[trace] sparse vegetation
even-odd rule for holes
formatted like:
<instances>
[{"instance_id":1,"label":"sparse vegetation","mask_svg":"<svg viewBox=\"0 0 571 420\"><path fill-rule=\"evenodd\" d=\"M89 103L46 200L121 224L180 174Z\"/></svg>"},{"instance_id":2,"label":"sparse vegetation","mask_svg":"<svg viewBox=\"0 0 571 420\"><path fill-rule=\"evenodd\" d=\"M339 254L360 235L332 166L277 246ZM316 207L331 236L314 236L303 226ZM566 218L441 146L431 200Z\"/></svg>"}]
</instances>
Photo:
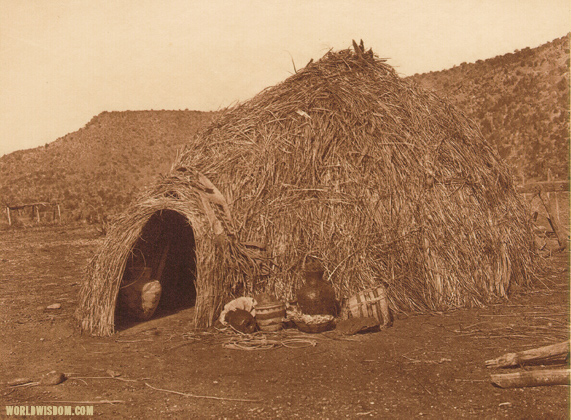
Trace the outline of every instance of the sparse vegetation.
<instances>
[{"instance_id":1,"label":"sparse vegetation","mask_svg":"<svg viewBox=\"0 0 571 420\"><path fill-rule=\"evenodd\" d=\"M159 174L167 171L178 150L201 128L211 120L215 113L192 111L128 111L124 112L104 112L96 116L81 129L65 136L43 147L11 153L0 158L0 203L5 204L16 204L38 201L57 201L62 203L64 221L86 221L100 224L105 217L122 210L131 200L136 192Z\"/></svg>"},{"instance_id":2,"label":"sparse vegetation","mask_svg":"<svg viewBox=\"0 0 571 420\"><path fill-rule=\"evenodd\" d=\"M462 109L469 117L478 123L484 136L508 163L517 182L547 179L549 171L553 179L568 179L569 133L569 35L533 49L528 48L486 60L479 60L473 64L466 64L447 70L412 76L412 79L423 87L436 90Z\"/></svg>"}]
</instances>

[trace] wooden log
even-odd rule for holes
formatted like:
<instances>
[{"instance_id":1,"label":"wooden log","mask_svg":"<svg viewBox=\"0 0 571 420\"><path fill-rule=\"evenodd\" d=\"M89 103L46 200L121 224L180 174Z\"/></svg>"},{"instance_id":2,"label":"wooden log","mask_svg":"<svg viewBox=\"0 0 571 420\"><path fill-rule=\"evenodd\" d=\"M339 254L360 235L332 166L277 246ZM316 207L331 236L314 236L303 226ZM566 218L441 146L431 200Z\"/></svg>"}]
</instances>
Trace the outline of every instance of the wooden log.
<instances>
[{"instance_id":1,"label":"wooden log","mask_svg":"<svg viewBox=\"0 0 571 420\"><path fill-rule=\"evenodd\" d=\"M8 205L6 208L6 211L8 220L8 224L11 225L12 223L11 224L10 208Z\"/></svg>"},{"instance_id":2,"label":"wooden log","mask_svg":"<svg viewBox=\"0 0 571 420\"><path fill-rule=\"evenodd\" d=\"M501 374L491 374L491 380L492 384L501 388L508 388L531 387L540 386L563 385L570 385L570 369L554 369L552 370L540 370Z\"/></svg>"},{"instance_id":3,"label":"wooden log","mask_svg":"<svg viewBox=\"0 0 571 420\"><path fill-rule=\"evenodd\" d=\"M570 344L569 340L564 342L516 353L507 353L496 359L486 361L485 363L488 368L493 367L507 367L520 365L526 362L536 361L554 357L568 355L570 350Z\"/></svg>"}]
</instances>

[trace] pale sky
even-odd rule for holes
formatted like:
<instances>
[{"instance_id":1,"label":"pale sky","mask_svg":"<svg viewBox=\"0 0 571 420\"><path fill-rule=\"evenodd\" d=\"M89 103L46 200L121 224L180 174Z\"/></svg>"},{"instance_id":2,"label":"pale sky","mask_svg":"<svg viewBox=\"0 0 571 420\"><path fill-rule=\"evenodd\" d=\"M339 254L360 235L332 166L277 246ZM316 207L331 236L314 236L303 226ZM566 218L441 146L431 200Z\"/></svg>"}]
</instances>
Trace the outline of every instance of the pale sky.
<instances>
[{"instance_id":1,"label":"pale sky","mask_svg":"<svg viewBox=\"0 0 571 420\"><path fill-rule=\"evenodd\" d=\"M293 61L299 70L312 58L318 59L328 51L349 48L352 39L363 39L366 47L383 57L403 76L449 68L459 64L493 57L527 47L536 47L570 32L570 0L279 0L34 0L0 0L0 156L11 151L44 145L81 128L94 116L104 111L163 109L215 110L252 97L262 89L282 81L293 73Z\"/></svg>"}]
</instances>

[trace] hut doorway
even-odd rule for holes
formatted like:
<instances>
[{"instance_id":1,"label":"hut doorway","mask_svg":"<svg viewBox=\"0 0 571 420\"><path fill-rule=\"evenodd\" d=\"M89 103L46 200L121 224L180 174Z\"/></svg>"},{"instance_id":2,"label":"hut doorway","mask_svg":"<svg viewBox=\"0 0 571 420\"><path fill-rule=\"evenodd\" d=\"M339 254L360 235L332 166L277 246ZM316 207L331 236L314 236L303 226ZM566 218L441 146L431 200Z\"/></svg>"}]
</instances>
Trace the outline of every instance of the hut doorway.
<instances>
[{"instance_id":1,"label":"hut doorway","mask_svg":"<svg viewBox=\"0 0 571 420\"><path fill-rule=\"evenodd\" d=\"M146 317L134 317L129 296L125 297L124 290L137 282L149 283L158 281L161 289L159 303L153 311L151 317L156 318L168 315L194 306L196 301L196 262L194 232L186 217L174 210L162 210L153 214L142 230L140 236L135 243L127 260L116 310L117 326L127 327L134 322L146 320ZM140 300L141 293L137 295Z\"/></svg>"}]
</instances>

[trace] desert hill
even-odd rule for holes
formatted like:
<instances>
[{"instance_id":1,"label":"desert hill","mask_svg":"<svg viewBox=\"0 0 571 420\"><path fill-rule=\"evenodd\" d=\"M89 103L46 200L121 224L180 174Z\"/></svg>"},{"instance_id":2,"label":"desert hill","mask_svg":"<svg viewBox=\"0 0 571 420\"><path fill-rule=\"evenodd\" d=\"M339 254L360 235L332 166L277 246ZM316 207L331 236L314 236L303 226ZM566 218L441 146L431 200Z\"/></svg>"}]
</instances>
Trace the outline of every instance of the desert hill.
<instances>
[{"instance_id":1,"label":"desert hill","mask_svg":"<svg viewBox=\"0 0 571 420\"><path fill-rule=\"evenodd\" d=\"M12 205L40 201L59 201L63 207L66 220L92 219L121 210L141 187L148 184L158 175L167 171L177 152L199 129L207 125L215 113L194 111L126 111L122 112L104 112L96 116L82 128L42 147L14 152L0 158L0 195L2 203Z\"/></svg>"},{"instance_id":2,"label":"desert hill","mask_svg":"<svg viewBox=\"0 0 571 420\"><path fill-rule=\"evenodd\" d=\"M494 146L511 167L517 182L547 179L548 175L555 179L567 179L569 156L569 35L535 48L526 48L522 50L469 64L465 63L448 70L417 75L409 78L426 88L432 89L445 96L479 124L484 137Z\"/></svg>"},{"instance_id":3,"label":"desert hill","mask_svg":"<svg viewBox=\"0 0 571 420\"><path fill-rule=\"evenodd\" d=\"M195 133L207 125L217 113L193 111L126 111L122 112L104 112L96 116L82 128L42 147L14 152L0 158L0 204L14 205L28 202L57 200L62 204L64 220L94 220L121 210L141 187L148 184L157 176L167 171L177 152ZM479 125L484 135L508 163L518 183L531 180L567 179L569 156L569 37L565 36L536 48L529 48L474 63L463 63L451 69L412 76L408 79L428 89L433 89L460 108Z\"/></svg>"}]
</instances>

